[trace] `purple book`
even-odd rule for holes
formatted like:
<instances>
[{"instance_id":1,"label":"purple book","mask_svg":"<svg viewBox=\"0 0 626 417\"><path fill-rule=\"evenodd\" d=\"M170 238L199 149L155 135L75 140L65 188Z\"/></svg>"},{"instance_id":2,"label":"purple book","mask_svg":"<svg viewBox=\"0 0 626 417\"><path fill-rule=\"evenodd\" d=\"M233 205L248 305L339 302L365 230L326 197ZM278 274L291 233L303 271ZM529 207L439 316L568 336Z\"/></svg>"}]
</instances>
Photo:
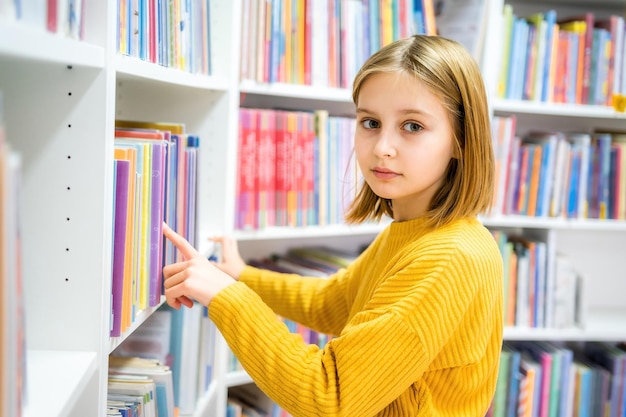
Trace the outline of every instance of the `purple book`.
<instances>
[{"instance_id":1,"label":"purple book","mask_svg":"<svg viewBox=\"0 0 626 417\"><path fill-rule=\"evenodd\" d=\"M114 214L112 270L112 319L110 337L118 337L121 333L121 324L125 262L126 244L126 237L129 191L129 178L130 162L126 160L115 160L114 201Z\"/></svg>"},{"instance_id":2,"label":"purple book","mask_svg":"<svg viewBox=\"0 0 626 417\"><path fill-rule=\"evenodd\" d=\"M165 219L164 214L165 177L166 171L166 142L156 141L152 144L152 175L151 198L150 225L150 266L148 303L151 307L159 304L162 291L163 248L163 238L162 224Z\"/></svg>"}]
</instances>

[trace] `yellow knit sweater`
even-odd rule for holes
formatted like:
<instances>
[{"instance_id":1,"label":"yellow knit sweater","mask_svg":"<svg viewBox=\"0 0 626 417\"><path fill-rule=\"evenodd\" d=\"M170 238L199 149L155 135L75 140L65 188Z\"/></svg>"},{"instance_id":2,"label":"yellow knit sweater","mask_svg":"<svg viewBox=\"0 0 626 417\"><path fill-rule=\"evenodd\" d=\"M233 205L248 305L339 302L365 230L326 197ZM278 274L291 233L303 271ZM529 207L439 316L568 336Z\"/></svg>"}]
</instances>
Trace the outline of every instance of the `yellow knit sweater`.
<instances>
[{"instance_id":1,"label":"yellow knit sweater","mask_svg":"<svg viewBox=\"0 0 626 417\"><path fill-rule=\"evenodd\" d=\"M502 262L494 237L475 219L459 220L436 230L425 231L422 219L390 224L349 268L341 270L328 279L305 278L246 267L238 282L221 291L210 303L209 314L244 367L261 389L274 401L294 416L343 416L356 417L379 416L441 416L484 417L494 393L502 341L503 311ZM286 326L276 318L276 313L320 332L337 335L322 348L305 344L299 335L290 333Z\"/></svg>"}]
</instances>

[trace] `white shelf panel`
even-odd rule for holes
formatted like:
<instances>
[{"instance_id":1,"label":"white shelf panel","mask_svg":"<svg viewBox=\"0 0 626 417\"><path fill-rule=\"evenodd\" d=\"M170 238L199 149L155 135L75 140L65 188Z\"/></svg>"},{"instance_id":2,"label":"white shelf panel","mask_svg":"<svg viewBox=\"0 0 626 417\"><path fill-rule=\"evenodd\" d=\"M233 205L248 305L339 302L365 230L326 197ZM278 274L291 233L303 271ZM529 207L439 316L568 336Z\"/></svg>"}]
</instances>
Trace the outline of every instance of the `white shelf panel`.
<instances>
[{"instance_id":1,"label":"white shelf panel","mask_svg":"<svg viewBox=\"0 0 626 417\"><path fill-rule=\"evenodd\" d=\"M560 329L543 329L525 328L517 327L513 328L507 327L504 332L504 340L536 340L559 341L606 341L611 342L626 341L626 309L592 309L587 314L586 322L582 328Z\"/></svg>"},{"instance_id":2,"label":"white shelf panel","mask_svg":"<svg viewBox=\"0 0 626 417\"><path fill-rule=\"evenodd\" d=\"M607 231L622 232L626 231L626 222L614 220L580 219L571 219L540 217L516 216L499 216L497 217L480 217L483 224L489 227L531 228L540 229L570 230L589 231Z\"/></svg>"},{"instance_id":3,"label":"white shelf panel","mask_svg":"<svg viewBox=\"0 0 626 417\"><path fill-rule=\"evenodd\" d=\"M105 60L104 48L73 39L69 39L46 31L15 22L0 21L0 58L20 59L48 63L59 63L63 64L97 68L103 68Z\"/></svg>"},{"instance_id":4,"label":"white shelf panel","mask_svg":"<svg viewBox=\"0 0 626 417\"><path fill-rule=\"evenodd\" d=\"M252 378L246 373L248 372L241 370L243 371L234 371L230 372L226 375L225 382L226 387L234 387L248 384L253 382Z\"/></svg>"},{"instance_id":5,"label":"white shelf panel","mask_svg":"<svg viewBox=\"0 0 626 417\"><path fill-rule=\"evenodd\" d=\"M296 227L274 227L251 231L235 231L233 236L238 240L243 241L264 240L293 239L307 237L307 238L322 237L345 236L350 236L378 234L388 223L379 223L381 224L361 225L338 225L318 226Z\"/></svg>"},{"instance_id":6,"label":"white shelf panel","mask_svg":"<svg viewBox=\"0 0 626 417\"><path fill-rule=\"evenodd\" d=\"M27 394L29 402L24 411L24 417L60 417L67 416L71 410L77 398L81 396L84 387L97 369L96 362L96 352L64 351L49 351L29 350L27 354Z\"/></svg>"},{"instance_id":7,"label":"white shelf panel","mask_svg":"<svg viewBox=\"0 0 626 417\"><path fill-rule=\"evenodd\" d=\"M116 68L118 79L132 79L139 80L184 86L197 89L201 89L223 91L227 91L229 87L228 80L217 77L191 73L174 68L167 67L156 64L134 57L118 54L116 57Z\"/></svg>"},{"instance_id":8,"label":"white shelf panel","mask_svg":"<svg viewBox=\"0 0 626 417\"><path fill-rule=\"evenodd\" d=\"M212 414L206 414L210 410L214 410L214 406L212 406L217 400L218 391L217 387L217 383L214 379L210 384L207 390L199 399L196 405L196 407L192 416L195 417L201 417ZM186 416L181 414L179 417Z\"/></svg>"},{"instance_id":9,"label":"white shelf panel","mask_svg":"<svg viewBox=\"0 0 626 417\"><path fill-rule=\"evenodd\" d=\"M623 119L626 123L626 113L621 113L608 106L585 105L573 104L551 103L538 102L519 100L514 100L494 99L492 104L495 112L514 113L535 114L544 116L549 115L553 116L576 117L602 119Z\"/></svg>"},{"instance_id":10,"label":"white shelf panel","mask_svg":"<svg viewBox=\"0 0 626 417\"><path fill-rule=\"evenodd\" d=\"M161 295L161 300L159 304L153 307L148 307L145 309L138 312L133 323L129 327L121 336L117 337L110 337L110 344L109 353L113 352L122 342L145 322L165 301L165 296Z\"/></svg>"},{"instance_id":11,"label":"white shelf panel","mask_svg":"<svg viewBox=\"0 0 626 417\"><path fill-rule=\"evenodd\" d=\"M245 80L240 83L240 91L243 93L281 97L299 98L304 99L324 101L334 101L339 102L352 103L351 91L347 89L332 88L293 84L281 83L273 83L271 84L259 83L249 80Z\"/></svg>"}]
</instances>

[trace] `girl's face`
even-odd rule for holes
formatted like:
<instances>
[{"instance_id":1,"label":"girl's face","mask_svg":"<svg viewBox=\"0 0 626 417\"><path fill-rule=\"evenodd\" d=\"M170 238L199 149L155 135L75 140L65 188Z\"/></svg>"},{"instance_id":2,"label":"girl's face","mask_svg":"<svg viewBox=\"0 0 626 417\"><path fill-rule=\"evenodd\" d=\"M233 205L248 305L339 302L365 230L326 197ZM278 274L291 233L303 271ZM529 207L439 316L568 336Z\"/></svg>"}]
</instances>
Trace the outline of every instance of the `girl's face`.
<instances>
[{"instance_id":1,"label":"girl's face","mask_svg":"<svg viewBox=\"0 0 626 417\"><path fill-rule=\"evenodd\" d=\"M427 210L432 197L444 180L444 175L454 152L452 131L447 112L439 100L422 82L409 75L393 73L379 73L366 80L361 87L358 99L356 115L355 150L356 157L365 179L375 194L382 198L392 200L394 218L397 222L421 217Z\"/></svg>"}]
</instances>

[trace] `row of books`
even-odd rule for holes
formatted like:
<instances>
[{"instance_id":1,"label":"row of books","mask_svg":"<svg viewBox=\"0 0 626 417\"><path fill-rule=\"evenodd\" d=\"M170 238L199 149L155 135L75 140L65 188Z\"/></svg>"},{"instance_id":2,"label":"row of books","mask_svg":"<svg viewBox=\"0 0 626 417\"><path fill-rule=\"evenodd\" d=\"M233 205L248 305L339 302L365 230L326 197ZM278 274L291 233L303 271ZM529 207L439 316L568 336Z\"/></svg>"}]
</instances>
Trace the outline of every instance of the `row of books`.
<instances>
[{"instance_id":1,"label":"row of books","mask_svg":"<svg viewBox=\"0 0 626 417\"><path fill-rule=\"evenodd\" d=\"M21 174L22 164L20 155L12 149L6 137L3 122L3 107L2 96L0 92L0 321L2 325L0 329L0 416L21 416L27 400L26 383L26 338L21 250L22 246L22 222L20 214Z\"/></svg>"},{"instance_id":2,"label":"row of books","mask_svg":"<svg viewBox=\"0 0 626 417\"><path fill-rule=\"evenodd\" d=\"M436 34L434 0L271 0L243 0L241 56L241 78L266 83L278 82L344 88L349 87L358 69L369 56L388 43L415 33Z\"/></svg>"},{"instance_id":3,"label":"row of books","mask_svg":"<svg viewBox=\"0 0 626 417\"><path fill-rule=\"evenodd\" d=\"M494 196L493 214L523 215L542 217L605 219L626 220L626 159L624 155L626 143L626 134L622 132L598 131L591 133L582 132L532 131L521 137L515 133L516 116L494 117L492 125L493 140L496 157L496 192Z\"/></svg>"},{"instance_id":4,"label":"row of books","mask_svg":"<svg viewBox=\"0 0 626 417\"><path fill-rule=\"evenodd\" d=\"M517 16L510 4L505 4L503 14L503 53L497 93L500 98L548 102L601 105L613 106L613 97L626 95L626 59L625 24L624 17L620 15L599 18L591 11L579 16L559 17L554 9L523 17Z\"/></svg>"},{"instance_id":5,"label":"row of books","mask_svg":"<svg viewBox=\"0 0 626 417\"><path fill-rule=\"evenodd\" d=\"M503 259L504 319L505 326L511 326L530 328L569 328L584 326L583 289L583 278L573 266L568 258L561 254L554 254L555 259L551 261L547 242L541 240L500 230L491 230L499 248Z\"/></svg>"},{"instance_id":6,"label":"row of books","mask_svg":"<svg viewBox=\"0 0 626 417\"><path fill-rule=\"evenodd\" d=\"M117 22L117 49L119 53L131 56L167 67L176 68L188 72L209 75L211 71L210 12L210 0L117 0L118 17Z\"/></svg>"},{"instance_id":7,"label":"row of books","mask_svg":"<svg viewBox=\"0 0 626 417\"><path fill-rule=\"evenodd\" d=\"M115 134L113 236L112 277L112 306L111 337L120 336L132 323L138 312L150 306L156 306L161 302L162 288L162 269L164 265L180 260L178 252L172 244L165 240L162 234L164 222L195 245L195 219L199 137L185 132L185 126L181 124L148 123L129 121L117 121Z\"/></svg>"},{"instance_id":8,"label":"row of books","mask_svg":"<svg viewBox=\"0 0 626 417\"><path fill-rule=\"evenodd\" d=\"M84 38L84 16L85 0L2 0L0 3L0 20L16 21L28 26L41 30L45 30L68 38L80 40Z\"/></svg>"},{"instance_id":9,"label":"row of books","mask_svg":"<svg viewBox=\"0 0 626 417\"><path fill-rule=\"evenodd\" d=\"M626 346L622 344L591 342L581 345L546 342L505 342L502 349L496 392L490 408L487 417L538 417L542 416L567 417L593 417L597 416L610 417L622 417L626 415Z\"/></svg>"},{"instance_id":10,"label":"row of books","mask_svg":"<svg viewBox=\"0 0 626 417\"><path fill-rule=\"evenodd\" d=\"M241 230L253 230L276 226L297 226L324 225L342 223L344 209L353 199L360 176L352 152L352 139L355 126L354 119L343 117L330 117L327 111L301 112L241 108L240 121L236 210L236 229Z\"/></svg>"},{"instance_id":11,"label":"row of books","mask_svg":"<svg viewBox=\"0 0 626 417\"><path fill-rule=\"evenodd\" d=\"M192 415L195 409L198 399L205 395L213 379L214 357L217 330L209 320L207 308L196 303L192 308L173 309L163 305L109 355L109 388L108 392L109 408L121 406L126 407L130 404L119 404L119 401L130 401L119 396L129 394L126 385L130 384L138 389L150 389L154 390L153 401L146 407L156 408L157 414L143 414L147 416L172 417L179 415ZM139 407L136 401L132 402L135 408Z\"/></svg>"}]
</instances>

